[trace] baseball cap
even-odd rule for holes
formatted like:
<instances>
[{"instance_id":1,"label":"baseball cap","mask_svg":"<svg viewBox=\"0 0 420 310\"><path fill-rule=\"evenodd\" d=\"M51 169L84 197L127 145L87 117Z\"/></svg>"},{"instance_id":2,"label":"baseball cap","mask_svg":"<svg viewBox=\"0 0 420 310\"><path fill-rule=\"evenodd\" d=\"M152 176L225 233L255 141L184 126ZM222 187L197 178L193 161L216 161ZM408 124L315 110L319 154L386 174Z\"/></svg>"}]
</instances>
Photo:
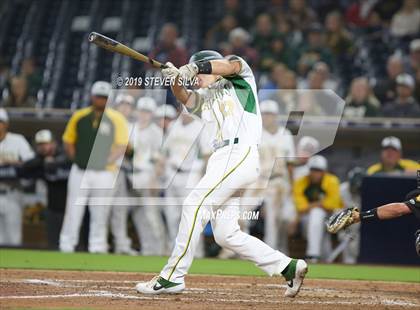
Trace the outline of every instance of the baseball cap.
<instances>
[{"instance_id":1,"label":"baseball cap","mask_svg":"<svg viewBox=\"0 0 420 310\"><path fill-rule=\"evenodd\" d=\"M137 104L137 109L142 110L146 110L152 112L154 112L156 109L156 103L154 99L150 97L142 97L138 99Z\"/></svg>"},{"instance_id":2,"label":"baseball cap","mask_svg":"<svg viewBox=\"0 0 420 310\"><path fill-rule=\"evenodd\" d=\"M92 86L91 91L91 95L94 96L99 96L108 97L110 93L112 88L110 83L103 81L96 81Z\"/></svg>"},{"instance_id":3,"label":"baseball cap","mask_svg":"<svg viewBox=\"0 0 420 310\"><path fill-rule=\"evenodd\" d=\"M420 39L415 39L410 42L410 51L412 52L420 50Z\"/></svg>"},{"instance_id":4,"label":"baseball cap","mask_svg":"<svg viewBox=\"0 0 420 310\"><path fill-rule=\"evenodd\" d=\"M323 171L327 170L328 165L325 157L320 155L315 155L308 160L308 167L311 169L321 170Z\"/></svg>"},{"instance_id":5,"label":"baseball cap","mask_svg":"<svg viewBox=\"0 0 420 310\"><path fill-rule=\"evenodd\" d=\"M171 105L167 104L162 104L164 105L159 106L156 110L155 116L158 118L162 118L164 117L168 118L175 119L177 115L177 112L175 108Z\"/></svg>"},{"instance_id":6,"label":"baseball cap","mask_svg":"<svg viewBox=\"0 0 420 310\"><path fill-rule=\"evenodd\" d=\"M260 112L263 113L269 113L278 114L279 112L279 108L277 102L273 100L265 100L260 103Z\"/></svg>"},{"instance_id":7,"label":"baseball cap","mask_svg":"<svg viewBox=\"0 0 420 310\"><path fill-rule=\"evenodd\" d=\"M390 137L386 137L382 140L381 145L382 148L393 148L399 151L403 150L402 149L402 145L400 139L394 136L388 136Z\"/></svg>"},{"instance_id":8,"label":"baseball cap","mask_svg":"<svg viewBox=\"0 0 420 310\"><path fill-rule=\"evenodd\" d=\"M0 121L6 123L10 122L9 121L8 113L7 112L4 108L0 108Z\"/></svg>"},{"instance_id":9,"label":"baseball cap","mask_svg":"<svg viewBox=\"0 0 420 310\"><path fill-rule=\"evenodd\" d=\"M408 87L413 88L415 87L415 83L413 77L410 75L406 73L402 73L397 76L396 81L397 85L403 85Z\"/></svg>"},{"instance_id":10,"label":"baseball cap","mask_svg":"<svg viewBox=\"0 0 420 310\"><path fill-rule=\"evenodd\" d=\"M319 141L313 137L309 136L303 136L299 141L297 147L298 152L304 152L312 155L318 151L320 147Z\"/></svg>"},{"instance_id":11,"label":"baseball cap","mask_svg":"<svg viewBox=\"0 0 420 310\"><path fill-rule=\"evenodd\" d=\"M249 42L250 38L250 35L244 28L238 27L230 31L229 36L229 41L235 40L237 38L241 39L246 42Z\"/></svg>"},{"instance_id":12,"label":"baseball cap","mask_svg":"<svg viewBox=\"0 0 420 310\"><path fill-rule=\"evenodd\" d=\"M133 96L126 94L118 94L115 100L115 104L119 104L123 102L127 103L131 105L135 104L134 103L134 99Z\"/></svg>"},{"instance_id":13,"label":"baseball cap","mask_svg":"<svg viewBox=\"0 0 420 310\"><path fill-rule=\"evenodd\" d=\"M40 143L47 143L53 141L53 136L51 131L47 129L45 129L38 131L35 135L35 143L39 144Z\"/></svg>"}]
</instances>

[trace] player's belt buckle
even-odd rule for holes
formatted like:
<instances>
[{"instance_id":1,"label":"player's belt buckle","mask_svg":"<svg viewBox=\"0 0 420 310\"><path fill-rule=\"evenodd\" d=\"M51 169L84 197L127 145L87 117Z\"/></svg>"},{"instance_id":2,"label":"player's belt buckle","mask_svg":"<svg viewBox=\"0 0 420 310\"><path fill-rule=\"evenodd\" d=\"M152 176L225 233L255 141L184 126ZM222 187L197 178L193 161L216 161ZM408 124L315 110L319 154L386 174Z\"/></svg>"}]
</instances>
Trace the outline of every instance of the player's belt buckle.
<instances>
[{"instance_id":1,"label":"player's belt buckle","mask_svg":"<svg viewBox=\"0 0 420 310\"><path fill-rule=\"evenodd\" d=\"M229 139L221 141L213 141L213 145L214 151L215 151L225 146L233 144L238 144L239 140L237 137L233 139Z\"/></svg>"}]
</instances>

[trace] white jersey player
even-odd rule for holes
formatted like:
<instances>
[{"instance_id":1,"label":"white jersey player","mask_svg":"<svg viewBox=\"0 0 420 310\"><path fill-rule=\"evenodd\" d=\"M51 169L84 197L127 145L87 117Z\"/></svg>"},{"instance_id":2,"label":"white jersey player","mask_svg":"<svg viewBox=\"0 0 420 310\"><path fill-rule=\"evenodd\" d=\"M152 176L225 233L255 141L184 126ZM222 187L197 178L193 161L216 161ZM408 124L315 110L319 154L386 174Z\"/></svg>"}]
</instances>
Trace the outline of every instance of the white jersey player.
<instances>
[{"instance_id":1,"label":"white jersey player","mask_svg":"<svg viewBox=\"0 0 420 310\"><path fill-rule=\"evenodd\" d=\"M134 127L131 143L134 151L133 158L133 179L132 183L134 191L140 195L140 207L133 209L133 219L138 233L141 246L141 253L144 255L163 255L163 230L164 228L159 206L153 202L153 198L157 197L159 185L155 169L155 161L162 144L162 131L153 121L153 114L156 108L156 103L154 99L150 97L142 97L137 101L138 117L138 121Z\"/></svg>"},{"instance_id":2,"label":"white jersey player","mask_svg":"<svg viewBox=\"0 0 420 310\"><path fill-rule=\"evenodd\" d=\"M22 210L21 199L22 194L19 190L19 184L2 182L0 184L0 245L15 246L21 245L22 241ZM30 159L35 155L26 139L22 135L14 133L8 132L9 120L7 112L4 109L0 108L0 165L16 164Z\"/></svg>"},{"instance_id":3,"label":"white jersey player","mask_svg":"<svg viewBox=\"0 0 420 310\"><path fill-rule=\"evenodd\" d=\"M289 281L285 296L293 297L298 293L308 268L304 261L292 259L270 247L262 241L241 231L238 222L241 190L257 180L259 173L259 160L258 147L261 137L261 119L257 96L255 79L249 66L242 58L235 56L224 58L218 53L213 51L201 51L192 56L189 63L177 69L170 63L166 63L169 68L162 70L164 76L172 79L173 83L171 87L175 96L189 111L198 115L205 121L217 124L213 142L214 151L208 160L206 172L196 186L184 200L181 219L174 249L168 262L159 275L148 282L138 283L136 287L137 291L146 294L173 293L182 291L185 287L184 278L192 262L197 244L201 233L210 218L215 240L219 245L233 251L243 258L252 261L269 275L282 275ZM198 83L199 91L188 91L180 81L192 81L195 77ZM216 216L211 215L216 211Z\"/></svg>"},{"instance_id":4,"label":"white jersey player","mask_svg":"<svg viewBox=\"0 0 420 310\"><path fill-rule=\"evenodd\" d=\"M295 181L309 174L310 169L308 163L309 158L315 154L320 151L320 144L318 140L313 137L309 136L303 136L299 141L297 145L297 159L295 163L295 167L293 173Z\"/></svg>"},{"instance_id":5,"label":"white jersey player","mask_svg":"<svg viewBox=\"0 0 420 310\"><path fill-rule=\"evenodd\" d=\"M295 158L295 148L293 138L291 133L288 129L279 127L277 116L278 116L279 110L277 102L271 100L267 100L260 103L263 122L263 130L261 143L259 147L261 168L261 173L259 182L263 190L265 217L265 226L264 241L273 248L278 249L285 253L288 251L288 226L289 222L293 221L296 215L291 193L291 185L293 181L293 169L291 164Z\"/></svg>"},{"instance_id":6,"label":"white jersey player","mask_svg":"<svg viewBox=\"0 0 420 310\"><path fill-rule=\"evenodd\" d=\"M114 239L114 252L117 254L135 255L139 254L131 247L131 240L128 234L128 230L127 226L129 213L131 206L128 200L130 196L127 180L127 172L123 169L121 169L118 174L116 185L114 192L115 200L111 210L110 223L111 232ZM129 133L131 132L134 125L129 122L134 109L133 108L135 102L133 96L126 94L119 94L115 100L115 109L121 113L126 118L129 129ZM123 155L119 160L122 161L122 166L126 166L126 160Z\"/></svg>"},{"instance_id":7,"label":"white jersey player","mask_svg":"<svg viewBox=\"0 0 420 310\"><path fill-rule=\"evenodd\" d=\"M181 209L183 201L188 195L191 189L198 183L202 169L203 162L199 157L203 140L201 133L203 126L201 121L184 112L180 117L169 126L168 134L164 144L165 161L167 181L166 200L166 204L163 210L167 221L168 229L169 248L172 250L178 229L181 215Z\"/></svg>"}]
</instances>

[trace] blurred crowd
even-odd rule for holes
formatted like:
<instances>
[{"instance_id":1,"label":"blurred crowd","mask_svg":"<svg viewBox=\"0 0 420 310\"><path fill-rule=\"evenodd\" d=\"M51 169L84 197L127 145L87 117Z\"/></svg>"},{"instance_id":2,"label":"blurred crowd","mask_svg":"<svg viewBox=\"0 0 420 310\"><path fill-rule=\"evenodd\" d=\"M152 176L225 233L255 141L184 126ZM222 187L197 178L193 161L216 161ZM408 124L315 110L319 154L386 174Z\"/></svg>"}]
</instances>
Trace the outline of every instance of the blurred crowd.
<instances>
[{"instance_id":1,"label":"blurred crowd","mask_svg":"<svg viewBox=\"0 0 420 310\"><path fill-rule=\"evenodd\" d=\"M297 98L285 103L283 97L289 97L287 90L332 90L345 100L344 116L359 118L366 117L403 117L416 118L420 116L420 9L418 0L392 1L339 1L331 7L316 8L316 2L300 0L282 1L270 1L261 6L253 18L246 16L241 10L240 1L225 1L225 15L207 33L204 43L204 48L220 51L224 55L239 54L250 64L257 78L262 99L269 96L278 101L283 112L291 109L305 110ZM160 34L158 45L149 55L161 61L172 61L177 67L187 62L188 50L182 46L177 26L169 23L164 25ZM329 115L335 113L324 109L311 108L309 112L315 115ZM311 102L312 106L322 105L322 97ZM376 61L377 53L384 55L386 61ZM363 68L357 68L359 62L366 62ZM376 50L368 46L377 45Z\"/></svg>"},{"instance_id":2,"label":"blurred crowd","mask_svg":"<svg viewBox=\"0 0 420 310\"><path fill-rule=\"evenodd\" d=\"M220 20L209 29L200 44L202 48L216 50L225 55L235 54L240 55L250 64L257 78L260 91L271 90L270 94L281 101L282 94L276 95L277 91L296 89L302 90L309 89L315 90L330 89L336 92L345 102L344 116L361 118L378 116L415 118L420 116L420 10L418 0L386 1L371 0L349 1L344 0L333 2L294 0L287 1L277 0L256 2L253 16L249 16L249 12L243 10L239 0L226 0ZM2 93L1 105L5 107L37 107L37 93L40 88L42 79L34 58L23 59L20 71L12 77L7 63L0 57L0 89ZM150 56L160 61L170 61L178 67L188 62L189 56L193 51L184 46L182 35L176 24L168 23L163 25L152 50ZM313 112L318 115L325 115L330 112L320 110ZM304 109L297 101L293 103L299 108ZM313 105L317 105L316 99Z\"/></svg>"}]
</instances>

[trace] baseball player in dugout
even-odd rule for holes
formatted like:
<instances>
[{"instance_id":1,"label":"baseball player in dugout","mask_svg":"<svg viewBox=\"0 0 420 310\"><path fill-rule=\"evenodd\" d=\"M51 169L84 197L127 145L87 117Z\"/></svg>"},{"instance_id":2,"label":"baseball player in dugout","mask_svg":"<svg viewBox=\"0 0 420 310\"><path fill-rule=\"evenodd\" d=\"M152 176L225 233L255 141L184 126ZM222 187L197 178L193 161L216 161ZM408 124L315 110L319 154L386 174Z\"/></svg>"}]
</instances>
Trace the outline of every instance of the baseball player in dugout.
<instances>
[{"instance_id":1,"label":"baseball player in dugout","mask_svg":"<svg viewBox=\"0 0 420 310\"><path fill-rule=\"evenodd\" d=\"M278 249L285 253L288 253L288 223L295 218L295 208L291 196L293 180L293 169L292 162L295 157L295 150L294 143L291 132L287 129L279 126L278 120L279 110L278 103L271 100L265 100L260 103L260 109L262 116L263 129L261 143L259 146L261 173L259 179L253 187L257 187L253 191L253 196L263 198L264 204L264 220L265 224L264 241L273 248Z\"/></svg>"},{"instance_id":2,"label":"baseball player in dugout","mask_svg":"<svg viewBox=\"0 0 420 310\"><path fill-rule=\"evenodd\" d=\"M136 287L138 292L146 294L175 293L185 289L185 277L192 262L200 235L209 219L208 214L216 210L218 215L210 219L215 240L220 246L233 251L240 257L253 262L270 276L282 276L289 282L284 296L293 297L297 295L308 269L306 261L293 259L270 247L262 241L241 231L238 223L240 203L240 197L242 190L257 180L260 172L258 146L261 141L262 124L255 79L249 65L239 56L229 56L225 58L215 51L201 51L192 55L188 64L178 68L170 63L165 64L169 67L162 71L164 76L173 80L171 88L176 98L189 112L202 118L202 120L216 124L217 128L214 135L212 144L214 152L209 157L205 174L183 202L181 220L173 251L167 263L158 276L147 282L138 283ZM179 82L196 80L198 89L192 90L187 89Z\"/></svg>"},{"instance_id":3,"label":"baseball player in dugout","mask_svg":"<svg viewBox=\"0 0 420 310\"><path fill-rule=\"evenodd\" d=\"M163 243L164 235L164 227L159 206L153 203L153 198L157 197L159 192L159 186L155 171L155 164L157 156L162 144L162 131L157 124L153 122L154 113L157 106L155 100L151 97L140 97L137 102L137 120L131 138L131 144L134 150L133 159L133 188L139 198L139 206L133 210L133 220L136 227L141 246L141 255L163 255L164 249Z\"/></svg>"},{"instance_id":4,"label":"baseball player in dugout","mask_svg":"<svg viewBox=\"0 0 420 310\"><path fill-rule=\"evenodd\" d=\"M15 246L21 245L22 241L22 210L23 212L22 199L21 184L19 180L10 180L8 181L0 181L0 245ZM8 131L9 125L9 118L5 109L0 108L0 165L17 165L34 157L34 153L26 139L22 135L14 133Z\"/></svg>"},{"instance_id":5,"label":"baseball player in dugout","mask_svg":"<svg viewBox=\"0 0 420 310\"><path fill-rule=\"evenodd\" d=\"M75 111L67 125L63 137L64 147L69 158L73 161L68 182L68 194L64 219L60 236L59 247L62 252L74 252L78 242L80 229L86 205L89 205L90 219L88 250L92 253L106 253L108 249L107 237L108 233L108 223L113 189L116 177L116 162L125 152L128 142L128 133L127 122L122 114L106 106L111 90L111 85L103 81L96 81L91 88L91 106Z\"/></svg>"},{"instance_id":6,"label":"baseball player in dugout","mask_svg":"<svg viewBox=\"0 0 420 310\"><path fill-rule=\"evenodd\" d=\"M420 169L420 164L413 160L407 159L402 158L402 144L400 139L394 136L390 136L384 138L381 143L381 147L380 162L373 165L368 168L367 174L370 175L381 173L390 174L415 174L418 169Z\"/></svg>"},{"instance_id":7,"label":"baseball player in dugout","mask_svg":"<svg viewBox=\"0 0 420 310\"><path fill-rule=\"evenodd\" d=\"M20 164L14 166L13 175L15 178L36 179L40 179L44 180L47 186L46 230L48 239L48 245L50 249L58 249L58 242L63 220L67 194L67 181L71 164L66 155L55 140L51 131L47 129L39 130L35 135L36 156ZM9 172L13 171L9 167ZM2 177L6 174L1 173ZM4 168L0 166L1 171Z\"/></svg>"},{"instance_id":8,"label":"baseball player in dugout","mask_svg":"<svg viewBox=\"0 0 420 310\"><path fill-rule=\"evenodd\" d=\"M128 235L128 230L127 226L129 213L132 206L130 204L127 200L130 196L131 192L127 182L128 174L127 170L130 170L130 160L123 155L120 159L122 162L122 169L120 169L118 174L114 192L114 199L110 217L110 227L114 242L113 247L114 253L118 254L133 255L139 254L132 248L131 239ZM134 104L135 102L134 97L129 94L119 94L115 99L115 109L123 115L127 121L130 133L134 125L130 122L134 109ZM128 152L131 150L129 145Z\"/></svg>"},{"instance_id":9,"label":"baseball player in dugout","mask_svg":"<svg viewBox=\"0 0 420 310\"><path fill-rule=\"evenodd\" d=\"M326 158L320 155L315 155L309 159L308 164L310 171L307 175L296 180L294 184L293 195L298 213L307 241L306 257L314 262L324 259L331 253L331 242L330 237L326 232L324 223L329 213L342 207L340 192L340 185L338 177L327 172L327 162Z\"/></svg>"},{"instance_id":10,"label":"baseball player in dugout","mask_svg":"<svg viewBox=\"0 0 420 310\"><path fill-rule=\"evenodd\" d=\"M162 210L165 216L168 228L168 236L169 250L171 251L173 248L181 216L181 209L184 198L188 196L189 191L197 184L201 176L203 162L202 157L207 155L205 144L206 142L202 133L203 125L199 119L193 117L185 111L181 113L180 117L171 123L166 140L164 144L164 157L167 182L166 197L167 204ZM200 242L194 256L198 257L203 255L203 248Z\"/></svg>"}]
</instances>

